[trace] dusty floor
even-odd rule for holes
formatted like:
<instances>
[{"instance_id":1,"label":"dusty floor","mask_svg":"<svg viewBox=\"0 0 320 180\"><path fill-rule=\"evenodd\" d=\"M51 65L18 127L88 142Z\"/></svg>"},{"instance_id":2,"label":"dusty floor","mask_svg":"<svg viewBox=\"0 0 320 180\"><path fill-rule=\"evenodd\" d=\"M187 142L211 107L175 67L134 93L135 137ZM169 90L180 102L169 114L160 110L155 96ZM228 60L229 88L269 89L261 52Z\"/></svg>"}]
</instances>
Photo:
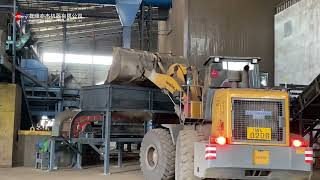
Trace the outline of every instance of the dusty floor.
<instances>
[{"instance_id":1,"label":"dusty floor","mask_svg":"<svg viewBox=\"0 0 320 180\"><path fill-rule=\"evenodd\" d=\"M320 170L317 170L313 172L313 175L311 180L320 180Z\"/></svg>"},{"instance_id":2,"label":"dusty floor","mask_svg":"<svg viewBox=\"0 0 320 180\"><path fill-rule=\"evenodd\" d=\"M5 169L0 169L0 180L58 180L62 179L71 180L143 180L142 174L140 170L136 167L132 167L126 168L121 170L121 172L113 170L111 176L103 176L103 169L99 167L99 168L92 167L87 169L79 170L61 170L53 172L49 172L37 170L28 167L17 167L19 168Z\"/></svg>"},{"instance_id":3,"label":"dusty floor","mask_svg":"<svg viewBox=\"0 0 320 180\"><path fill-rule=\"evenodd\" d=\"M103 169L100 167L92 167L87 169L79 170L61 170L53 172L49 172L37 170L27 167L22 167L7 169L0 169L0 180L58 180L62 179L71 180L143 180L142 174L138 166L129 166L120 170L117 168L112 168L112 174L108 176L103 176ZM319 170L311 180L320 180L320 171Z\"/></svg>"}]
</instances>

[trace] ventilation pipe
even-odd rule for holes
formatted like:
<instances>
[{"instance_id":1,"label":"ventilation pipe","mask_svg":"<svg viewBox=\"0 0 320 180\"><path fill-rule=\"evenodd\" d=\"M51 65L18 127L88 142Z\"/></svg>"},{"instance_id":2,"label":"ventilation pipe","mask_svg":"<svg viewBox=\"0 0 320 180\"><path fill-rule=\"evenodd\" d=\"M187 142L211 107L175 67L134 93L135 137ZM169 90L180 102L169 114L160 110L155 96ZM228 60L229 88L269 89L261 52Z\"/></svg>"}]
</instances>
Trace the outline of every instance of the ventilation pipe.
<instances>
[{"instance_id":1,"label":"ventilation pipe","mask_svg":"<svg viewBox=\"0 0 320 180\"><path fill-rule=\"evenodd\" d=\"M250 70L249 65L246 65L243 70L241 76L242 81L241 82L241 88L249 88L249 68Z\"/></svg>"},{"instance_id":2,"label":"ventilation pipe","mask_svg":"<svg viewBox=\"0 0 320 180\"><path fill-rule=\"evenodd\" d=\"M116 8L119 15L120 20L123 28L123 42L122 44L124 48L130 48L131 46L131 28L133 24L136 17L136 15L139 9L142 2L142 0L116 0Z\"/></svg>"}]
</instances>

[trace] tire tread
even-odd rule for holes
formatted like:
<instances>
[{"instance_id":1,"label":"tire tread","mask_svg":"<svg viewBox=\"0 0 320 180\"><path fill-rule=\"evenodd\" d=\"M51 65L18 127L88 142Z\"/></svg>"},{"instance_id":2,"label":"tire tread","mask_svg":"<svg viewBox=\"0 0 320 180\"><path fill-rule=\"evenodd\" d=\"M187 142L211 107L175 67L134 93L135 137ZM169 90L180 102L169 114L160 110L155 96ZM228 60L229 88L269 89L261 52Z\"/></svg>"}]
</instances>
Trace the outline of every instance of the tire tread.
<instances>
[{"instance_id":1,"label":"tire tread","mask_svg":"<svg viewBox=\"0 0 320 180\"><path fill-rule=\"evenodd\" d=\"M161 146L162 152L157 152L160 154L158 162L157 173L153 173L153 177L147 177L145 171L148 171L145 166L145 164L144 160L146 152L144 152L149 144L146 144L142 141L140 153L140 166L145 178L145 179L150 180L169 180L174 179L175 167L175 147L173 144L170 133L165 129L152 129L145 135L144 139L148 136L157 137L153 140L159 140Z\"/></svg>"}]
</instances>

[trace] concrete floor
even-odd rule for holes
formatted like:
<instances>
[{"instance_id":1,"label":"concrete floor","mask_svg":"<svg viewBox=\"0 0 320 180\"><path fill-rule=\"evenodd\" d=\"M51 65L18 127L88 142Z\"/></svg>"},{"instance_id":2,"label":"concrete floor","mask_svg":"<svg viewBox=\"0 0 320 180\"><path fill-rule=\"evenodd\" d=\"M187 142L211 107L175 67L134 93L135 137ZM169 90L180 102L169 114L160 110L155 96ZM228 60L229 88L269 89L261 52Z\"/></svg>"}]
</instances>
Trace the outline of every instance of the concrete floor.
<instances>
[{"instance_id":1,"label":"concrete floor","mask_svg":"<svg viewBox=\"0 0 320 180\"><path fill-rule=\"evenodd\" d=\"M58 180L62 179L73 180L126 180L124 179L131 180L143 180L142 174L140 170L136 168L125 168L120 171L112 171L112 175L106 176L103 175L103 169L99 167L100 168L94 168L96 167L80 170L61 170L53 172L49 172L38 170L33 169L28 167L16 167L18 168L4 169L0 169L0 180Z\"/></svg>"},{"instance_id":2,"label":"concrete floor","mask_svg":"<svg viewBox=\"0 0 320 180\"><path fill-rule=\"evenodd\" d=\"M77 180L126 180L124 179L131 180L143 180L142 174L138 166L128 166L120 170L117 168L113 168L111 171L112 174L108 176L104 176L102 167L92 167L87 169L79 170L61 170L53 172L49 172L38 170L33 169L29 167L20 167L8 169L0 169L0 180L56 180L58 179ZM317 171L311 180L320 180L320 171Z\"/></svg>"}]
</instances>

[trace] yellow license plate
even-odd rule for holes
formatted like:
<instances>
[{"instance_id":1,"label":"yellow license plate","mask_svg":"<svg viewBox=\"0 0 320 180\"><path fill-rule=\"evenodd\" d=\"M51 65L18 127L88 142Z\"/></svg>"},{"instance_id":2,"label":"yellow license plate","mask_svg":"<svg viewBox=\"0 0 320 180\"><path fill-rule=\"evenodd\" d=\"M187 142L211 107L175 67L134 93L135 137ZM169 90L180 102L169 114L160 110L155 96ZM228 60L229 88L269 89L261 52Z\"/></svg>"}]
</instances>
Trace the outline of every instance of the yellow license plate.
<instances>
[{"instance_id":1,"label":"yellow license plate","mask_svg":"<svg viewBox=\"0 0 320 180\"><path fill-rule=\"evenodd\" d=\"M271 141L271 128L261 128L251 127L247 127L247 139L252 140L264 140Z\"/></svg>"},{"instance_id":2,"label":"yellow license plate","mask_svg":"<svg viewBox=\"0 0 320 180\"><path fill-rule=\"evenodd\" d=\"M254 150L253 159L253 164L256 165L268 165L270 160L270 152L267 150Z\"/></svg>"}]
</instances>

